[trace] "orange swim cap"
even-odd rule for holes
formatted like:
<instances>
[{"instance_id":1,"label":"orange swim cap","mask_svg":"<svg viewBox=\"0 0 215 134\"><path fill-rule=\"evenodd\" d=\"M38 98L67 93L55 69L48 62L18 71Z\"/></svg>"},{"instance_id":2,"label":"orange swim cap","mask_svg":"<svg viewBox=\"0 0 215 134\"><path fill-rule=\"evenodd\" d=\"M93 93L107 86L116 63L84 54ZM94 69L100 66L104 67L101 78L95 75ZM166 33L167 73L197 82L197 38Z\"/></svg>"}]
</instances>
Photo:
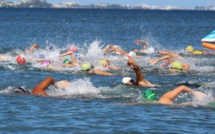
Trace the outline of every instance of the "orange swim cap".
<instances>
[{"instance_id":1,"label":"orange swim cap","mask_svg":"<svg viewBox=\"0 0 215 134\"><path fill-rule=\"evenodd\" d=\"M22 56L19 55L16 60L18 64L24 64L26 61L26 59Z\"/></svg>"}]
</instances>

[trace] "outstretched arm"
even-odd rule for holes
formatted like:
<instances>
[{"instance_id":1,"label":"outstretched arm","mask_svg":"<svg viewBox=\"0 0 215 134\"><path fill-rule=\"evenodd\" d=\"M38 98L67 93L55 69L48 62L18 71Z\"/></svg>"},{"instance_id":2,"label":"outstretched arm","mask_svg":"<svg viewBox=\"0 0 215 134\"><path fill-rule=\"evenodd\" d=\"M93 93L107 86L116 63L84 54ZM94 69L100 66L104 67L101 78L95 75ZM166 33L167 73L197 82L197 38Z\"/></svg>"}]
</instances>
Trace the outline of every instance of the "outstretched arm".
<instances>
[{"instance_id":1,"label":"outstretched arm","mask_svg":"<svg viewBox=\"0 0 215 134\"><path fill-rule=\"evenodd\" d=\"M135 71L136 77L136 84L140 86L149 87L153 87L156 86L145 79L140 67L139 66L135 61L133 58L129 58L128 63L127 64Z\"/></svg>"},{"instance_id":2,"label":"outstretched arm","mask_svg":"<svg viewBox=\"0 0 215 134\"><path fill-rule=\"evenodd\" d=\"M135 40L135 43L138 45L140 42L142 45L142 50L146 50L147 44L148 43L144 40Z\"/></svg>"},{"instance_id":3,"label":"outstretched arm","mask_svg":"<svg viewBox=\"0 0 215 134\"><path fill-rule=\"evenodd\" d=\"M39 47L36 43L34 44L29 48L29 52L32 53L33 53L34 48L40 49L39 48Z\"/></svg>"},{"instance_id":4,"label":"outstretched arm","mask_svg":"<svg viewBox=\"0 0 215 134\"><path fill-rule=\"evenodd\" d=\"M152 60L149 62L152 66L153 65L163 60L168 60L171 64L173 62L172 58L168 55L166 55L158 59Z\"/></svg>"},{"instance_id":5,"label":"outstretched arm","mask_svg":"<svg viewBox=\"0 0 215 134\"><path fill-rule=\"evenodd\" d=\"M179 55L173 52L168 51L164 50L158 51L158 54L167 55L168 55L173 58L177 58L182 59L184 58Z\"/></svg>"},{"instance_id":6,"label":"outstretched arm","mask_svg":"<svg viewBox=\"0 0 215 134\"><path fill-rule=\"evenodd\" d=\"M103 50L103 51L105 54L112 45L110 44L108 44Z\"/></svg>"},{"instance_id":7,"label":"outstretched arm","mask_svg":"<svg viewBox=\"0 0 215 134\"><path fill-rule=\"evenodd\" d=\"M48 95L45 91L50 85L55 83L56 82L54 78L50 77L45 78L42 82L41 82L37 85L36 85L31 94L44 96L48 96Z\"/></svg>"},{"instance_id":8,"label":"outstretched arm","mask_svg":"<svg viewBox=\"0 0 215 134\"><path fill-rule=\"evenodd\" d=\"M74 51L69 51L65 53L60 55L60 59L62 59L64 56L69 55L70 55L71 59L72 59L72 63L71 66L74 66L79 65L75 56L73 52ZM64 64L64 66L65 66L65 65Z\"/></svg>"},{"instance_id":9,"label":"outstretched arm","mask_svg":"<svg viewBox=\"0 0 215 134\"><path fill-rule=\"evenodd\" d=\"M198 98L199 99L206 96L206 94L192 90L192 89L183 85L181 86L180 86L168 92L161 96L161 98L159 100L160 103L163 104L174 104L172 100L177 97L180 93L186 92L187 93L191 93L193 96Z\"/></svg>"}]
</instances>

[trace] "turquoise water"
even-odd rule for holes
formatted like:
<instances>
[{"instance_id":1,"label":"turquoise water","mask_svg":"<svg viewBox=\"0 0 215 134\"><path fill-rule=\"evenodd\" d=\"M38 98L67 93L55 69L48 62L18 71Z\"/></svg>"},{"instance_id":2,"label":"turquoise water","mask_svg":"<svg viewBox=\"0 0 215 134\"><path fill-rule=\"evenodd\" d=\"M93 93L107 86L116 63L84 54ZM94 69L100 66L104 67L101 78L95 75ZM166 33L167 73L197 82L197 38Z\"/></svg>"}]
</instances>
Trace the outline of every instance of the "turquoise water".
<instances>
[{"instance_id":1,"label":"turquoise water","mask_svg":"<svg viewBox=\"0 0 215 134\"><path fill-rule=\"evenodd\" d=\"M0 81L0 97L1 101L0 120L1 124L0 129L0 133L101 133L209 133L213 132L214 128L215 120L214 108L206 106L205 102L196 102L187 94L182 94L173 101L176 103L191 101L194 105L194 107L154 105L149 104L141 105L124 105L124 103L131 102L136 102L141 100L140 92L147 88L141 87L128 87L121 84L122 74L129 73L131 77L135 77L133 71L126 65L126 61L122 56L104 55L101 49L108 44L117 44L127 51L141 47L134 44L134 40L139 39L146 39L149 46L146 54L141 58L137 60L147 80L160 86L152 88L157 94L158 98L164 93L182 84L189 86L195 90L204 92L212 96L215 88L214 84L215 66L213 61L215 60L214 55L187 55L184 50L187 45L193 45L195 49L206 49L201 46L200 40L214 29L215 15L213 11L160 11L138 10L110 10L66 9L0 9L0 54L10 56L10 61L0 61L0 70L1 74ZM11 53L23 51L36 42L42 49L46 50L48 57L53 60L58 59L58 55L66 51L69 46L74 45L82 49L81 53L92 63L97 64L102 57L107 57L111 59L113 64L120 66L124 70L113 72L119 75L114 76L84 75L76 73L81 68L68 68L57 71L51 71L41 68L34 64L17 65L15 58ZM149 60L160 57L156 52L162 49L174 51L185 57L187 62L191 64L191 71L185 73L175 74L170 74L166 69L162 69L159 65L151 66L148 63ZM72 83L71 89L62 90L58 90L51 86L47 92L52 97L40 97L36 96L11 94L13 89L19 86L23 86L30 90L43 79L50 75L57 80L66 79Z\"/></svg>"}]
</instances>

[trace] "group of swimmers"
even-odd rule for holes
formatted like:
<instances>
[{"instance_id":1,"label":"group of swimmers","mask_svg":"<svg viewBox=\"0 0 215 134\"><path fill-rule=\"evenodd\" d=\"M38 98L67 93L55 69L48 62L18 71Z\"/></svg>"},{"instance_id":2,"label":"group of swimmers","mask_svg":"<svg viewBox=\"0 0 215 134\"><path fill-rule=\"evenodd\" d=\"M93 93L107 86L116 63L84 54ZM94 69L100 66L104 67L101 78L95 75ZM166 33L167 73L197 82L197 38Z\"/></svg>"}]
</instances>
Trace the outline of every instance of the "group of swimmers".
<instances>
[{"instance_id":1,"label":"group of swimmers","mask_svg":"<svg viewBox=\"0 0 215 134\"><path fill-rule=\"evenodd\" d=\"M136 75L136 81L130 77L123 77L122 83L128 86L155 87L157 85L152 83L145 79L144 75L141 70L140 66L137 64L135 59L136 59L142 56L138 55L137 56L137 52L144 52L147 46L147 42L144 40L135 40L135 44L142 44L141 50L134 49L129 52L122 49L117 45L108 44L103 50L104 53L109 53L114 52L121 55L124 55L124 58L128 59L127 64L134 71ZM64 53L59 55L60 61L64 57L69 55L71 58L71 60L67 59L64 60L61 66L64 67L72 67L81 66L81 71L87 74L94 74L108 76L112 76L115 75L107 70L118 70L122 69L121 67L112 65L110 59L104 57L100 60L98 65L106 69L105 70L97 69L90 62L84 63L76 59L80 59L80 54L78 48L73 46L68 49L68 51ZM163 51L158 51L158 54L164 55L160 58L149 61L149 64L152 65L156 64L162 61L161 67L168 67L171 73L177 72L188 71L190 70L190 66L187 62L182 62L184 58L176 53L165 50L161 50ZM27 90L20 87L15 91L35 95L48 96L45 90L52 84L60 88L70 86L68 85L72 84L65 80L59 81L57 82L53 77L48 77L43 80L33 89L31 93ZM191 93L193 95L198 98L203 98L207 95L203 93L195 91L183 85L182 85L166 93L162 96L160 98L157 102L161 104L174 104L173 99L183 92ZM33 44L28 50L28 52L23 52L17 55L16 60L18 64L25 64L27 61L25 57L26 54L32 54L34 49L39 49L39 46L37 44ZM47 68L56 69L60 69L57 67L52 65L50 60L45 59L45 55L40 50L39 57L36 61L42 64L45 64ZM145 101L157 100L156 95L152 90L145 90L142 94ZM206 51L200 50L194 50L192 46L188 46L185 50L189 53L196 54L202 52L201 54L207 54ZM31 59L30 61L35 61L35 59Z\"/></svg>"}]
</instances>

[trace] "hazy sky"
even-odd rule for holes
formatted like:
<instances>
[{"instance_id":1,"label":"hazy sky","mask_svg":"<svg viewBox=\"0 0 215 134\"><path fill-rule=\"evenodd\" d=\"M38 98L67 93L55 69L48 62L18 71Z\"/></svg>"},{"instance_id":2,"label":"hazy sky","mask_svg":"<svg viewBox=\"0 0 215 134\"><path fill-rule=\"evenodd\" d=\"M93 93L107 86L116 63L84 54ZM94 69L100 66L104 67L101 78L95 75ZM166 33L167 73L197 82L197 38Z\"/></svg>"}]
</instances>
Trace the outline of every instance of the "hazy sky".
<instances>
[{"instance_id":1,"label":"hazy sky","mask_svg":"<svg viewBox=\"0 0 215 134\"><path fill-rule=\"evenodd\" d=\"M143 4L147 4L151 6L157 6L161 7L169 5L173 6L182 7L187 7L204 6L215 6L215 0L45 0L49 3L54 3L71 2L75 2L81 5L98 4L104 3L115 4L130 5ZM10 1L22 1L20 0L7 0Z\"/></svg>"}]
</instances>

